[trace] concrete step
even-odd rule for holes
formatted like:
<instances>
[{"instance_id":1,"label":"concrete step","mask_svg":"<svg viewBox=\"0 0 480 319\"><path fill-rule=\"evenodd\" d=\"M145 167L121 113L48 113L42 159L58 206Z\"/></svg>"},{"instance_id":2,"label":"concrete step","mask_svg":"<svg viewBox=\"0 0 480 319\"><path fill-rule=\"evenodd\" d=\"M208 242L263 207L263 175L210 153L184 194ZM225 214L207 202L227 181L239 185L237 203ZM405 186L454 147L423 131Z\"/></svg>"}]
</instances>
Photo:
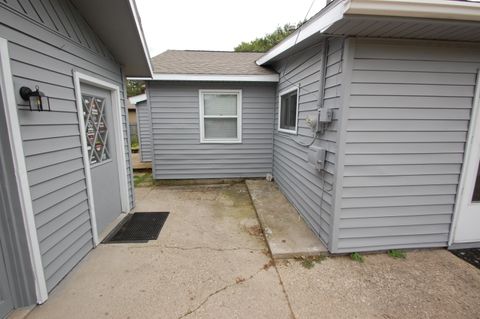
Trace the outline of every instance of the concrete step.
<instances>
[{"instance_id":1,"label":"concrete step","mask_svg":"<svg viewBox=\"0 0 480 319\"><path fill-rule=\"evenodd\" d=\"M255 208L266 237L268 245L274 259L306 256L324 255L329 253L325 246L306 224L297 211L290 203L280 191L275 183L264 180L247 180L246 184L249 191Z\"/></svg>"}]
</instances>

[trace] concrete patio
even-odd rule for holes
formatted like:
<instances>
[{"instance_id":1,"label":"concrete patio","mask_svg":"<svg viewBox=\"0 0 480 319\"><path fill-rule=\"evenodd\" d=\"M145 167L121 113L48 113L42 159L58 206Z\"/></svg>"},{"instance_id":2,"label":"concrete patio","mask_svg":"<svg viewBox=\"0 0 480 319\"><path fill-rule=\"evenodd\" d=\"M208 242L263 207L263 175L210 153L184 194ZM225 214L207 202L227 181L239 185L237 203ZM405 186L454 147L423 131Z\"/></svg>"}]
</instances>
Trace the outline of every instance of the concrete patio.
<instances>
[{"instance_id":1,"label":"concrete patio","mask_svg":"<svg viewBox=\"0 0 480 319\"><path fill-rule=\"evenodd\" d=\"M329 318L480 318L480 271L444 250L429 250L408 252L406 260L393 259L385 254L367 255L364 263L353 262L348 256L332 257L312 262L309 269L302 260L291 259L274 262L270 256L249 193L244 183L227 185L169 186L137 188L137 211L171 211L158 240L143 244L103 244L89 254L78 266L54 291L44 305L36 307L29 315L29 319L84 318Z\"/></svg>"}]
</instances>

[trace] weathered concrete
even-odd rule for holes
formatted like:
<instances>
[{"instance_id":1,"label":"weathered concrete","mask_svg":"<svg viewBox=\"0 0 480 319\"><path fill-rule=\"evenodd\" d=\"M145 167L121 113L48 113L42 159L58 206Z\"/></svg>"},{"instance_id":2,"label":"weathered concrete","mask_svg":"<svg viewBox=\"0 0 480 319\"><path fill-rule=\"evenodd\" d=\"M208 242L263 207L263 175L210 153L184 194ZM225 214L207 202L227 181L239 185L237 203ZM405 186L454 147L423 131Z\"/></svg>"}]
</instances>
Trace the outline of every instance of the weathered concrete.
<instances>
[{"instance_id":1,"label":"weathered concrete","mask_svg":"<svg viewBox=\"0 0 480 319\"><path fill-rule=\"evenodd\" d=\"M319 255L327 253L327 249L307 226L294 207L292 206L274 183L263 180L247 180L246 183L261 224L264 230L271 253L274 258L290 258L294 257Z\"/></svg>"},{"instance_id":2,"label":"weathered concrete","mask_svg":"<svg viewBox=\"0 0 480 319\"><path fill-rule=\"evenodd\" d=\"M407 252L406 259L394 259L385 254L375 254L364 256L364 263L355 262L347 256L327 258L309 270L297 261L283 262L277 266L296 318L324 318L329 319L356 318L411 319L424 318L480 318L480 271L445 250L424 250Z\"/></svg>"},{"instance_id":3,"label":"weathered concrete","mask_svg":"<svg viewBox=\"0 0 480 319\"><path fill-rule=\"evenodd\" d=\"M158 240L143 244L117 244L101 245L89 254L81 263L56 289L45 304L36 308L30 315L28 319L45 318L51 319L60 318L210 318L293 318L277 273L269 256L245 184L230 185L140 188L137 194L137 211L171 211Z\"/></svg>"},{"instance_id":4,"label":"weathered concrete","mask_svg":"<svg viewBox=\"0 0 480 319\"><path fill-rule=\"evenodd\" d=\"M277 260L276 267L269 255L245 184L225 185L139 188L136 192L137 211L171 211L158 240L143 244L119 244L101 245L89 254L80 264L54 291L44 305L37 307L29 314L28 319L125 318L290 318L302 319L331 318L480 318L480 271L445 250L429 250L408 252L405 260L392 259L385 254L367 255L363 264L353 261L347 257L328 257L319 263L308 260Z\"/></svg>"}]
</instances>

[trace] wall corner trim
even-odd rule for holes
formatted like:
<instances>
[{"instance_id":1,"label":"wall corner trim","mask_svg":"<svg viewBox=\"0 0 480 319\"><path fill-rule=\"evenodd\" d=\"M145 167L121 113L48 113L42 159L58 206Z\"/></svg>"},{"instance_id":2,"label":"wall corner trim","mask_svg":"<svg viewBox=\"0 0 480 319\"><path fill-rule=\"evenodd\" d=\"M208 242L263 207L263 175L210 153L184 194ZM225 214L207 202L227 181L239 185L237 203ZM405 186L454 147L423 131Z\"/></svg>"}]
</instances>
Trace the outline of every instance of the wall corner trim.
<instances>
[{"instance_id":1,"label":"wall corner trim","mask_svg":"<svg viewBox=\"0 0 480 319\"><path fill-rule=\"evenodd\" d=\"M5 93L4 96L4 102L10 142L12 150L12 156L14 160L15 174L18 185L18 189L22 210L22 216L25 227L31 263L34 275L37 303L42 304L48 299L48 294L38 239L28 179L23 144L18 117L16 100L10 64L10 60L7 40L0 38L0 84Z\"/></svg>"},{"instance_id":2,"label":"wall corner trim","mask_svg":"<svg viewBox=\"0 0 480 319\"><path fill-rule=\"evenodd\" d=\"M347 122L349 117L349 104L351 87L352 71L355 48L355 39L351 38L345 38L343 46L343 55L341 69L341 82L342 88L340 98L340 109L338 139L337 160L335 168L334 193L334 210L329 247L329 251L333 253L337 252L338 248L338 230L341 212L341 204L343 189L343 182L345 155L346 133Z\"/></svg>"}]
</instances>

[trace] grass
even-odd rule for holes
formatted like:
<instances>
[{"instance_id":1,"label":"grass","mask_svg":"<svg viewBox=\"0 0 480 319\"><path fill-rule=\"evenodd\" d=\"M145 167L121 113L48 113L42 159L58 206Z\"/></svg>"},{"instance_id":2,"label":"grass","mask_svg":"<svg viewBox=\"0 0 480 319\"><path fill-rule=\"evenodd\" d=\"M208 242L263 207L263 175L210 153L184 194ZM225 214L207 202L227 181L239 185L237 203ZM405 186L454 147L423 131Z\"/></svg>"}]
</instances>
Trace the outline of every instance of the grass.
<instances>
[{"instance_id":1,"label":"grass","mask_svg":"<svg viewBox=\"0 0 480 319\"><path fill-rule=\"evenodd\" d=\"M309 269L313 268L315 265L316 264L320 264L324 259L325 261L326 257L322 255L318 255L320 256L308 256L296 257L295 259L299 261L304 268Z\"/></svg>"},{"instance_id":2,"label":"grass","mask_svg":"<svg viewBox=\"0 0 480 319\"><path fill-rule=\"evenodd\" d=\"M389 256L396 259L405 259L406 257L406 253L404 251L400 250L390 250L387 252L388 256Z\"/></svg>"},{"instance_id":3,"label":"grass","mask_svg":"<svg viewBox=\"0 0 480 319\"><path fill-rule=\"evenodd\" d=\"M139 144L138 137L136 136L132 136L131 139L131 148L132 152L135 152L139 150Z\"/></svg>"},{"instance_id":4,"label":"grass","mask_svg":"<svg viewBox=\"0 0 480 319\"><path fill-rule=\"evenodd\" d=\"M153 183L152 173L143 173L141 174L134 174L134 185L135 187L146 186L151 186Z\"/></svg>"},{"instance_id":5,"label":"grass","mask_svg":"<svg viewBox=\"0 0 480 319\"><path fill-rule=\"evenodd\" d=\"M351 254L350 257L352 260L357 262L362 263L364 262L364 258L360 253L356 252L355 252Z\"/></svg>"}]
</instances>

